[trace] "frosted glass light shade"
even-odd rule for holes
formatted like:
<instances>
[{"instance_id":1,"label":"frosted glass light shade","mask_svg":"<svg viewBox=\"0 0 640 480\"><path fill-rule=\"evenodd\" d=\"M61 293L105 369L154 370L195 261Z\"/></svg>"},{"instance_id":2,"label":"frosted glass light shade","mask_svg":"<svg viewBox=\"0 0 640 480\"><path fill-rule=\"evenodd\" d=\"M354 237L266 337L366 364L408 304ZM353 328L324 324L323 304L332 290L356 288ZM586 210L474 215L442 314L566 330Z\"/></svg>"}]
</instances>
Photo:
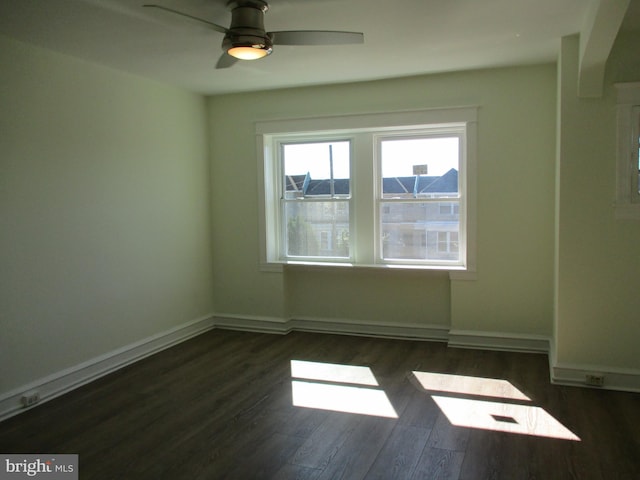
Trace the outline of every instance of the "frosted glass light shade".
<instances>
[{"instance_id":1,"label":"frosted glass light shade","mask_svg":"<svg viewBox=\"0 0 640 480\"><path fill-rule=\"evenodd\" d=\"M265 57L267 55L270 53L270 49L266 48L261 45L254 46L241 46L229 48L227 52L230 55L236 58L243 60L253 60Z\"/></svg>"}]
</instances>

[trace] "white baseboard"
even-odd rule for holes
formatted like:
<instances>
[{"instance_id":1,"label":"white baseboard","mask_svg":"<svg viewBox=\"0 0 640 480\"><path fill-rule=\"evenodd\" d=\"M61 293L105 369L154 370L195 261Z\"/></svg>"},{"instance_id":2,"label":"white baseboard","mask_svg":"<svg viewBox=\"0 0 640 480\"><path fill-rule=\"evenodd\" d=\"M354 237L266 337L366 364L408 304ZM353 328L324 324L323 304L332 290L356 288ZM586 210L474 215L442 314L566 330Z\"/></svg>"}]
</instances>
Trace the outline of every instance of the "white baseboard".
<instances>
[{"instance_id":1,"label":"white baseboard","mask_svg":"<svg viewBox=\"0 0 640 480\"><path fill-rule=\"evenodd\" d=\"M214 317L215 328L234 330L263 333L286 334L291 331L290 321L281 318L228 314L216 314Z\"/></svg>"},{"instance_id":2,"label":"white baseboard","mask_svg":"<svg viewBox=\"0 0 640 480\"><path fill-rule=\"evenodd\" d=\"M349 319L332 319L305 317L296 317L289 320L269 317L254 317L224 314L215 315L216 328L220 328L258 332L284 334L294 331L303 331L403 339L424 340L446 342L452 347L510 351L517 352L549 353L549 338L541 335L529 335L508 333L450 330L448 326L411 323L389 323L371 322Z\"/></svg>"},{"instance_id":3,"label":"white baseboard","mask_svg":"<svg viewBox=\"0 0 640 480\"><path fill-rule=\"evenodd\" d=\"M406 339L441 341L447 342L449 327L408 323L375 323L346 319L329 319L305 317L300 317L286 320L272 317L255 317L221 314L215 316L215 323L217 328L269 333L286 334L292 331L301 331L351 335Z\"/></svg>"},{"instance_id":4,"label":"white baseboard","mask_svg":"<svg viewBox=\"0 0 640 480\"><path fill-rule=\"evenodd\" d=\"M367 322L345 319L324 319L303 317L290 320L291 330L328 333L400 339L423 340L446 342L448 337L448 326L408 323L391 323Z\"/></svg>"},{"instance_id":5,"label":"white baseboard","mask_svg":"<svg viewBox=\"0 0 640 480\"><path fill-rule=\"evenodd\" d=\"M72 390L153 354L194 337L215 327L212 315L197 319L123 347L72 367L42 378L1 395L0 400L0 421L27 410L21 404L21 397L26 392L38 391L41 400L35 406L64 394Z\"/></svg>"},{"instance_id":6,"label":"white baseboard","mask_svg":"<svg viewBox=\"0 0 640 480\"><path fill-rule=\"evenodd\" d=\"M549 338L541 335L531 335L508 333L459 330L449 330L449 337L448 346L452 347L519 352L538 353L549 354Z\"/></svg>"},{"instance_id":7,"label":"white baseboard","mask_svg":"<svg viewBox=\"0 0 640 480\"><path fill-rule=\"evenodd\" d=\"M552 339L549 355L549 362L550 380L551 384L621 391L640 393L640 370L636 369L626 369L601 365L589 364L575 364L557 361L555 343ZM587 385L586 380L586 375L600 375L604 377L604 381L602 387L597 387Z\"/></svg>"},{"instance_id":8,"label":"white baseboard","mask_svg":"<svg viewBox=\"0 0 640 480\"><path fill-rule=\"evenodd\" d=\"M613 367L598 365L582 365L561 363L550 366L551 383L558 385L586 387L629 392L640 393L640 370L630 369L622 369ZM593 387L586 384L586 375L603 375L605 381L601 387Z\"/></svg>"}]
</instances>

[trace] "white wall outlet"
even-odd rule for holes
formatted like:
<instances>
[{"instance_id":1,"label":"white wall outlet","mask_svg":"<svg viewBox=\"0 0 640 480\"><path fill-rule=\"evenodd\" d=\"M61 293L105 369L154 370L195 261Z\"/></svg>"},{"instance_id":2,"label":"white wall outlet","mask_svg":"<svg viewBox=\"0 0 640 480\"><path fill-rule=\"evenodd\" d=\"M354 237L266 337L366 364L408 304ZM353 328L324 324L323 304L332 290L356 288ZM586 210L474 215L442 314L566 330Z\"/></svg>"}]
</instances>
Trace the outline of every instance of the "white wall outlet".
<instances>
[{"instance_id":1,"label":"white wall outlet","mask_svg":"<svg viewBox=\"0 0 640 480\"><path fill-rule=\"evenodd\" d=\"M21 400L22 406L25 408L29 407L34 405L40 401L40 396L39 392L35 391L30 391L32 392L27 392L22 395Z\"/></svg>"},{"instance_id":2,"label":"white wall outlet","mask_svg":"<svg viewBox=\"0 0 640 480\"><path fill-rule=\"evenodd\" d=\"M585 377L585 381L586 385L592 386L601 387L604 385L604 375L602 374L586 374Z\"/></svg>"}]
</instances>

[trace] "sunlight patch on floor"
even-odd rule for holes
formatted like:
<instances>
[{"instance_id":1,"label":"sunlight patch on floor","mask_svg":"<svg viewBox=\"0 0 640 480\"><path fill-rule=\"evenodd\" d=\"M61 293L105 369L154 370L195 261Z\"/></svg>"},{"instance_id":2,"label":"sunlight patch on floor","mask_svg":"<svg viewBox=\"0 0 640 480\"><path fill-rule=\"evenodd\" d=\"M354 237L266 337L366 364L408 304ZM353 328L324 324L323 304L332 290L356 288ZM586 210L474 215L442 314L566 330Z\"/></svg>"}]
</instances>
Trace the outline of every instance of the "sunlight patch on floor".
<instances>
[{"instance_id":1,"label":"sunlight patch on floor","mask_svg":"<svg viewBox=\"0 0 640 480\"><path fill-rule=\"evenodd\" d=\"M469 376L447 374L427 372L413 371L414 375L424 389L445 392L475 395L508 399L530 401L531 399L506 380L502 379L485 378Z\"/></svg>"},{"instance_id":2,"label":"sunlight patch on floor","mask_svg":"<svg viewBox=\"0 0 640 480\"><path fill-rule=\"evenodd\" d=\"M531 404L523 404L532 400L506 380L458 375L414 371L412 373L424 390L428 393L452 425L464 427L576 441L581 439L542 408ZM482 399L468 398L472 396L498 398L506 401L490 401Z\"/></svg>"},{"instance_id":3,"label":"sunlight patch on floor","mask_svg":"<svg viewBox=\"0 0 640 480\"><path fill-rule=\"evenodd\" d=\"M292 397L294 406L311 408L341 412L392 418L398 418L397 414L384 391L376 389L332 384L306 382L293 380L292 385Z\"/></svg>"},{"instance_id":4,"label":"sunlight patch on floor","mask_svg":"<svg viewBox=\"0 0 640 480\"><path fill-rule=\"evenodd\" d=\"M378 383L373 373L369 367L305 361L291 360L292 390L292 400L293 406L391 418L399 418L385 392L377 387Z\"/></svg>"},{"instance_id":5,"label":"sunlight patch on floor","mask_svg":"<svg viewBox=\"0 0 640 480\"><path fill-rule=\"evenodd\" d=\"M506 432L511 433L538 436L577 441L581 441L578 437L543 409L535 406L475 400L476 399L445 397L433 395L433 399L451 423L456 426Z\"/></svg>"},{"instance_id":6,"label":"sunlight patch on floor","mask_svg":"<svg viewBox=\"0 0 640 480\"><path fill-rule=\"evenodd\" d=\"M311 380L317 380L333 382L375 386L379 385L373 373L369 367L306 361L296 360L291 360L291 373L293 378L299 378Z\"/></svg>"}]
</instances>

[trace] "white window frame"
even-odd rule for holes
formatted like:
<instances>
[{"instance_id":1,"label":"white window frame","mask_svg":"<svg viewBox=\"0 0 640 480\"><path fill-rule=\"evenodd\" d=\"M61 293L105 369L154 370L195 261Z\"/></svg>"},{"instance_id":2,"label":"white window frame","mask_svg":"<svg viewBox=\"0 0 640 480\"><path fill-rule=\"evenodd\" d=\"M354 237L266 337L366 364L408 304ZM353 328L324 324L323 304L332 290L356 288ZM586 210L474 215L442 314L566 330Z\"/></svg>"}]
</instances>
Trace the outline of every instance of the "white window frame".
<instances>
[{"instance_id":1,"label":"white window frame","mask_svg":"<svg viewBox=\"0 0 640 480\"><path fill-rule=\"evenodd\" d=\"M477 223L476 190L477 164L476 152L478 107L458 107L453 108L306 118L259 121L255 123L259 183L258 187L260 248L260 266L262 271L282 272L284 265L295 264L326 266L390 268L406 268L449 271L452 279L460 280L475 279L476 265L476 237ZM379 167L379 159L375 160L376 146L371 140L372 136L446 129L453 126L464 131L464 139L459 169L461 261L457 264L429 264L414 262L391 262L381 260L377 244L379 211L375 181ZM279 164L278 144L285 141L299 140L303 141L340 140L348 139L352 141L352 157L365 156L369 158L367 166L356 158L351 158L350 239L350 258L345 261L292 261L282 257L281 235L278 231L282 224L281 217L282 168ZM365 233L374 239L368 242L359 242L358 235ZM357 216L358 225L354 227L354 220ZM372 246L362 248L365 243Z\"/></svg>"},{"instance_id":2,"label":"white window frame","mask_svg":"<svg viewBox=\"0 0 640 480\"><path fill-rule=\"evenodd\" d=\"M617 162L615 215L617 219L628 220L640 220L640 195L638 191L638 138L640 134L640 81L631 83L619 83L615 85L617 90Z\"/></svg>"},{"instance_id":3,"label":"white window frame","mask_svg":"<svg viewBox=\"0 0 640 480\"><path fill-rule=\"evenodd\" d=\"M454 198L443 197L437 198L388 199L384 199L382 193L382 177L379 173L382 169L382 159L378 158L375 164L376 170L376 220L374 232L376 239L375 262L388 265L417 266L433 269L440 268L465 269L467 255L466 242L466 211L465 207L467 203L465 181L467 174L467 142L466 135L467 127L466 123L456 122L444 125L434 125L430 127L417 130L407 129L391 134L374 134L374 139L376 146L376 154L381 153L381 142L388 140L400 139L439 138L457 137L459 144L459 186L458 196ZM429 259L427 260L387 259L383 258L382 237L379 230L381 226L381 206L396 203L413 204L429 203L438 204L447 201L458 204L459 226L459 238L463 238L459 243L459 261Z\"/></svg>"},{"instance_id":4,"label":"white window frame","mask_svg":"<svg viewBox=\"0 0 640 480\"><path fill-rule=\"evenodd\" d=\"M278 240L273 239L273 247L277 246L279 257L287 247L287 227L283 218L285 203L299 201L294 199L288 200L280 197L284 190L282 183L284 176L284 166L277 161L283 159L283 147L288 144L297 143L349 142L350 172L350 194L331 197L322 196L314 199L306 198L304 203L335 201L338 205L347 203L349 207L349 231L351 236L354 230L353 210L353 185L352 178L354 145L352 136L324 134L324 132L319 135L311 135L307 133L301 135L296 133L291 135L274 135L270 137L270 144L272 149L270 161L274 162L272 173L272 184L275 188L270 194L270 201L278 201L281 205L271 221L280 225L280 236ZM337 263L350 262L351 258L346 260L342 257L325 257L303 257L299 260L290 259L286 260L278 258L276 263ZM265 190L270 190L267 186L267 178L265 177ZM276 234L276 229L274 228L270 235Z\"/></svg>"}]
</instances>

